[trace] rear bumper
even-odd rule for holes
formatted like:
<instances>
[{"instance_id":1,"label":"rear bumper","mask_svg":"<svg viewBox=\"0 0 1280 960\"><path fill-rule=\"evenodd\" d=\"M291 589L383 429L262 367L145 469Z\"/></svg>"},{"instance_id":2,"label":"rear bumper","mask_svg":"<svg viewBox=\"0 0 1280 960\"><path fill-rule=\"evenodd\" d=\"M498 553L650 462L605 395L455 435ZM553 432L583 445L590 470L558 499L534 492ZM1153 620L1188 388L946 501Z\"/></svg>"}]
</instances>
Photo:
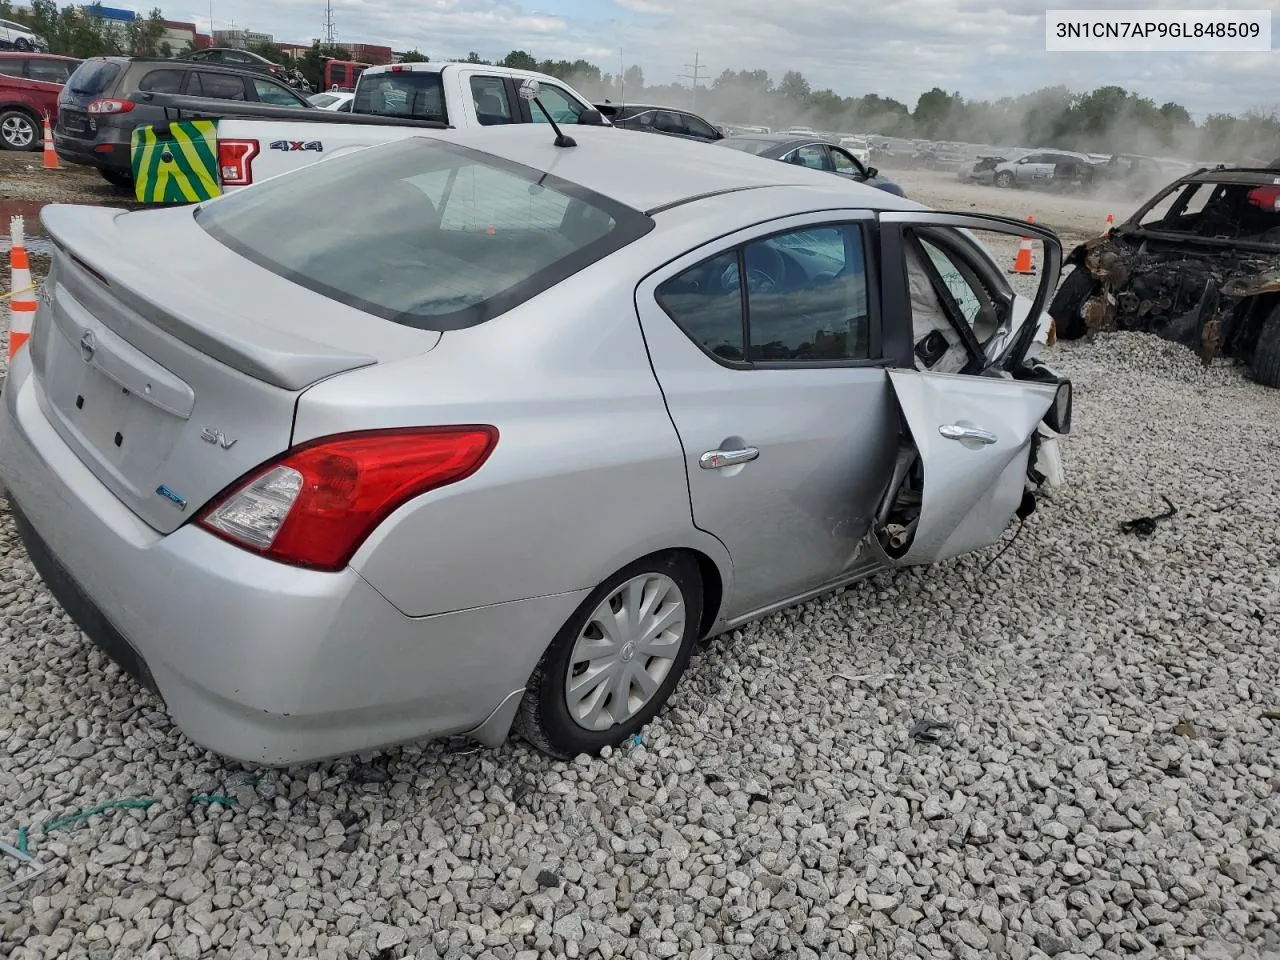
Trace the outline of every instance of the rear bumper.
<instances>
[{"instance_id":1,"label":"rear bumper","mask_svg":"<svg viewBox=\"0 0 1280 960\"><path fill-rule=\"evenodd\" d=\"M143 683L158 691L174 721L193 741L225 757L253 764L280 765L307 762L407 741L470 732L491 743L504 737L519 693L545 647L587 592L583 591L414 618L403 615L351 569L331 574L290 568L247 553L189 524L164 537L143 523L87 470L44 417L26 351L15 357L0 413L0 474L32 560L61 604L93 641Z\"/></svg>"},{"instance_id":2,"label":"rear bumper","mask_svg":"<svg viewBox=\"0 0 1280 960\"><path fill-rule=\"evenodd\" d=\"M59 158L68 162L124 173L131 172L131 146L129 142L120 142L107 137L100 139L88 139L73 137L54 131L54 146Z\"/></svg>"}]
</instances>

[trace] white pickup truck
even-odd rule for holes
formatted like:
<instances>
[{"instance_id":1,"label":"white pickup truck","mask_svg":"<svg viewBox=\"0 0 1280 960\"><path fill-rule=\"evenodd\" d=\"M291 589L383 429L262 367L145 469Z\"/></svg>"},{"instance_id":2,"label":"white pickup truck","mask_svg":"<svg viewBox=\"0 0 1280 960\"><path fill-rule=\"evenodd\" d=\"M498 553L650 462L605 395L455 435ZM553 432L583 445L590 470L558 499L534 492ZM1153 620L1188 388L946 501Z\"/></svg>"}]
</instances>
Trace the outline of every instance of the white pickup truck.
<instances>
[{"instance_id":1,"label":"white pickup truck","mask_svg":"<svg viewBox=\"0 0 1280 960\"><path fill-rule=\"evenodd\" d=\"M540 108L519 95L525 80L539 81L539 102L558 124L608 124L586 98L556 78L534 72L474 63L414 63L369 68L359 77L350 113L139 91L129 98L135 102L165 109L170 122L135 133L133 166L137 197L142 202L196 201L237 189L326 158L421 133L425 129L445 130L514 123L547 123ZM209 150L165 150L165 143L174 140L204 140ZM192 158L216 157L217 170L192 170Z\"/></svg>"}]
</instances>

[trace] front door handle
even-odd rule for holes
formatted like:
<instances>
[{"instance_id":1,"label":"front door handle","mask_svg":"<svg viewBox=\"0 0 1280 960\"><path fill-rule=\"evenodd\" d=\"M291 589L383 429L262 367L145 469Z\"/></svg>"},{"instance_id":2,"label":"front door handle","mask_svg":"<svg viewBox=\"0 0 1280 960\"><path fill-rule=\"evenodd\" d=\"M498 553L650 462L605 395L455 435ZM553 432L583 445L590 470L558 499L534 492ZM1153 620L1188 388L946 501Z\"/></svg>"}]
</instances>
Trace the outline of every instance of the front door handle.
<instances>
[{"instance_id":1,"label":"front door handle","mask_svg":"<svg viewBox=\"0 0 1280 960\"><path fill-rule=\"evenodd\" d=\"M739 449L729 450L715 450L706 452L699 458L699 465L702 469L713 470L746 463L759 458L759 449L751 446Z\"/></svg>"},{"instance_id":2,"label":"front door handle","mask_svg":"<svg viewBox=\"0 0 1280 960\"><path fill-rule=\"evenodd\" d=\"M989 431L975 427L968 427L952 424L939 426L940 435L948 439L961 441L970 440L989 445L997 443L998 439L997 435Z\"/></svg>"}]
</instances>

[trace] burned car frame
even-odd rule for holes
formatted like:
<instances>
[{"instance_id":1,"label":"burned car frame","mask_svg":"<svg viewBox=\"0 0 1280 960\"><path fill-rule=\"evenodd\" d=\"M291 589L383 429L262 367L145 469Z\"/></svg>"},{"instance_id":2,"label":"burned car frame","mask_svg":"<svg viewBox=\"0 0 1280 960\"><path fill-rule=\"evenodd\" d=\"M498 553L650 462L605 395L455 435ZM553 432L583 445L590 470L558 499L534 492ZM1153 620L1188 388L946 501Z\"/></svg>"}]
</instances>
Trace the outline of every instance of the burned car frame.
<instances>
[{"instance_id":1,"label":"burned car frame","mask_svg":"<svg viewBox=\"0 0 1280 960\"><path fill-rule=\"evenodd\" d=\"M1050 307L1057 336L1064 339L1092 338L1098 332L1116 330L1151 332L1194 349L1206 366L1221 355L1249 365L1258 383L1280 387L1280 174L1270 169L1202 169L1169 184L1116 228L1073 249L1064 261L1075 268L1062 283Z\"/></svg>"}]
</instances>

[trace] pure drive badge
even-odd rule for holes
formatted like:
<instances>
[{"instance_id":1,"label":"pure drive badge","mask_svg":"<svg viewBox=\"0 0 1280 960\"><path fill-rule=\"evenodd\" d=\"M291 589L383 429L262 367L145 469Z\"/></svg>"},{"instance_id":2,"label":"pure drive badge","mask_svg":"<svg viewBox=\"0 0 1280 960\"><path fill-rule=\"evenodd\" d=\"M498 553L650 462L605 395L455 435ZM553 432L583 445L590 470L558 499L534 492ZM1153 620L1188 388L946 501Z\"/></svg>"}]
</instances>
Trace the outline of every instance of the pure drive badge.
<instances>
[{"instance_id":1,"label":"pure drive badge","mask_svg":"<svg viewBox=\"0 0 1280 960\"><path fill-rule=\"evenodd\" d=\"M303 141L278 140L270 143L269 148L273 150L278 150L286 152L306 151L323 152L323 147L322 142L317 140L311 141Z\"/></svg>"}]
</instances>

